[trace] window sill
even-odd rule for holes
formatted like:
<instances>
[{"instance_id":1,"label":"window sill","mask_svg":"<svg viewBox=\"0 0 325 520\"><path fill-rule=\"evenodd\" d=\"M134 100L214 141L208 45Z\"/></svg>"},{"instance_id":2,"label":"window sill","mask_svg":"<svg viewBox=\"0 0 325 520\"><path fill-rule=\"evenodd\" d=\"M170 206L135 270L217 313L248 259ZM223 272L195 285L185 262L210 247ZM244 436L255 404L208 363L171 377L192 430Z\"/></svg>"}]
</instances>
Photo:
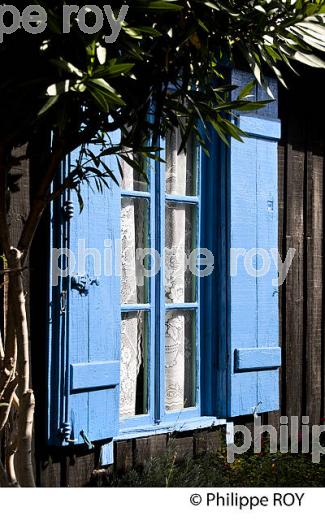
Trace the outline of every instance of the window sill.
<instances>
[{"instance_id":1,"label":"window sill","mask_svg":"<svg viewBox=\"0 0 325 520\"><path fill-rule=\"evenodd\" d=\"M166 423L166 422L150 426L138 427L121 430L119 434L113 439L116 441L148 436L168 433L179 432L201 429L222 425L226 425L227 423L226 419L219 419L215 417L203 416L176 423Z\"/></svg>"}]
</instances>

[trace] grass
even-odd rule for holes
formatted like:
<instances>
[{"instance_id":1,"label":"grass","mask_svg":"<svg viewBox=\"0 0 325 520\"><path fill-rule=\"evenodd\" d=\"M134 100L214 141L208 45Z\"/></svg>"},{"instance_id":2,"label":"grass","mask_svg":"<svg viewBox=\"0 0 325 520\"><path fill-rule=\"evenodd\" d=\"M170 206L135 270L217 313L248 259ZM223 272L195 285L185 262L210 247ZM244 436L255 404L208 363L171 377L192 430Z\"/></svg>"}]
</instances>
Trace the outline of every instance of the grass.
<instances>
[{"instance_id":1,"label":"grass","mask_svg":"<svg viewBox=\"0 0 325 520\"><path fill-rule=\"evenodd\" d=\"M311 463L311 455L295 454L270 453L267 446L260 455L249 452L240 456L236 456L235 461L231 464L227 462L226 448L214 453L209 453L193 459L188 458L181 462L176 462L176 455L171 448L166 455L150 459L140 468L129 470L125 475L106 474L97 479L94 485L108 487L283 487L325 487L325 461L321 460L320 464Z\"/></svg>"}]
</instances>

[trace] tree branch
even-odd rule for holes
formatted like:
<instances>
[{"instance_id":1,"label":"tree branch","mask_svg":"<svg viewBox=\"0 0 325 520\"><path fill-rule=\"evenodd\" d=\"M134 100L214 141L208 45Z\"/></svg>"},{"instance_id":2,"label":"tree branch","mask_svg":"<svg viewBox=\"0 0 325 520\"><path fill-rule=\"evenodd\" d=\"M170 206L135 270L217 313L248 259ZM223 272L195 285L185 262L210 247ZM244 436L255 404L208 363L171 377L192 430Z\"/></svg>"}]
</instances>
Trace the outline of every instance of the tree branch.
<instances>
[{"instance_id":1,"label":"tree branch","mask_svg":"<svg viewBox=\"0 0 325 520\"><path fill-rule=\"evenodd\" d=\"M2 333L0 329L0 372L2 369L5 356L5 354L3 344Z\"/></svg>"},{"instance_id":2,"label":"tree branch","mask_svg":"<svg viewBox=\"0 0 325 520\"><path fill-rule=\"evenodd\" d=\"M10 486L15 487L19 487L16 475L15 466L15 457L17 450L17 429L15 428L16 424L15 415L14 417L12 413L9 421L11 429L9 435L9 437L6 449L6 470L9 481Z\"/></svg>"},{"instance_id":3,"label":"tree branch","mask_svg":"<svg viewBox=\"0 0 325 520\"><path fill-rule=\"evenodd\" d=\"M18 383L16 379L17 347L15 332L15 326L14 313L12 308L13 300L13 292L9 282L8 293L8 298L5 304L6 306L5 342L4 357L1 368L0 373L0 431L2 430L7 422L15 392Z\"/></svg>"},{"instance_id":4,"label":"tree branch","mask_svg":"<svg viewBox=\"0 0 325 520\"><path fill-rule=\"evenodd\" d=\"M6 195L6 183L7 171L6 150L4 146L0 144L0 240L2 251L6 257L9 253L10 246L9 231L7 220Z\"/></svg>"},{"instance_id":5,"label":"tree branch","mask_svg":"<svg viewBox=\"0 0 325 520\"><path fill-rule=\"evenodd\" d=\"M21 266L22 252L14 248L11 248L8 262L11 269L15 270L9 274L9 281L10 309L14 316L14 321L17 345L19 368L19 394L22 395L28 391L29 387L29 377L30 373L29 358L29 345L28 328L25 297L22 277Z\"/></svg>"},{"instance_id":6,"label":"tree branch","mask_svg":"<svg viewBox=\"0 0 325 520\"><path fill-rule=\"evenodd\" d=\"M15 391L17 387L17 379L12 379L14 380L10 381L5 390L2 397L0 404L1 404L0 411L0 431L2 431L7 422L10 413L13 400Z\"/></svg>"}]
</instances>

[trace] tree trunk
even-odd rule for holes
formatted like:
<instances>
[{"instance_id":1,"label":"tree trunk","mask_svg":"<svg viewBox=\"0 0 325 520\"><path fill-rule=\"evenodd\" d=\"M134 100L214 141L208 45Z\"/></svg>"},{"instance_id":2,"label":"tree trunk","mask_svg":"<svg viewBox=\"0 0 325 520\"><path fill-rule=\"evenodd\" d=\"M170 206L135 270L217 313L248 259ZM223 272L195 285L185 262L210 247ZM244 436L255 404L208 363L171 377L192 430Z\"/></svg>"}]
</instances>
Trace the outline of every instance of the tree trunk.
<instances>
[{"instance_id":1,"label":"tree trunk","mask_svg":"<svg viewBox=\"0 0 325 520\"><path fill-rule=\"evenodd\" d=\"M28 328L25 297L23 284L22 263L23 254L17 249L11 247L10 254L9 266L12 271L10 274L9 287L9 291L12 296L12 309L14 317L17 345L17 359L19 368L18 379L18 394L20 401L19 405L17 455L16 453L18 481L22 487L35 487L34 473L32 462L32 444L33 422L35 404L34 393L29 387L30 374L29 345Z\"/></svg>"},{"instance_id":2,"label":"tree trunk","mask_svg":"<svg viewBox=\"0 0 325 520\"><path fill-rule=\"evenodd\" d=\"M6 471L0 459L0 487L9 487L9 482Z\"/></svg>"},{"instance_id":3,"label":"tree trunk","mask_svg":"<svg viewBox=\"0 0 325 520\"><path fill-rule=\"evenodd\" d=\"M19 484L23 487L35 487L34 472L32 461L32 444L33 422L35 403L34 395L32 390L28 390L22 397L20 401L20 408L18 422L18 436L17 465L17 471Z\"/></svg>"}]
</instances>

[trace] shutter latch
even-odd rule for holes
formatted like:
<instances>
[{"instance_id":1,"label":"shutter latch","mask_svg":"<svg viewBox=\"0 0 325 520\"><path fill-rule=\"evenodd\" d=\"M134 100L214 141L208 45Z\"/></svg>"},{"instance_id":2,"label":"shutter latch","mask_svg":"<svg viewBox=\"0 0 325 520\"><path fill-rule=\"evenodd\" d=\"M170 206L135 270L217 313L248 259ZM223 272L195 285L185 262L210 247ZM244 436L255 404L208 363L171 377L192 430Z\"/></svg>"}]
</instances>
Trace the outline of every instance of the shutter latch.
<instances>
[{"instance_id":1,"label":"shutter latch","mask_svg":"<svg viewBox=\"0 0 325 520\"><path fill-rule=\"evenodd\" d=\"M81 430L80 432L80 436L81 436L85 443L88 447L88 449L94 449L95 447L89 439L84 430Z\"/></svg>"},{"instance_id":2,"label":"shutter latch","mask_svg":"<svg viewBox=\"0 0 325 520\"><path fill-rule=\"evenodd\" d=\"M262 401L259 401L253 409L253 414L255 418L258 417L258 410L260 406L262 403Z\"/></svg>"},{"instance_id":3,"label":"shutter latch","mask_svg":"<svg viewBox=\"0 0 325 520\"><path fill-rule=\"evenodd\" d=\"M88 295L90 286L99 286L100 282L98 277L92 277L87 274L83 276L77 275L75 275L71 277L71 288L77 290L80 294L81 295L87 296Z\"/></svg>"}]
</instances>

